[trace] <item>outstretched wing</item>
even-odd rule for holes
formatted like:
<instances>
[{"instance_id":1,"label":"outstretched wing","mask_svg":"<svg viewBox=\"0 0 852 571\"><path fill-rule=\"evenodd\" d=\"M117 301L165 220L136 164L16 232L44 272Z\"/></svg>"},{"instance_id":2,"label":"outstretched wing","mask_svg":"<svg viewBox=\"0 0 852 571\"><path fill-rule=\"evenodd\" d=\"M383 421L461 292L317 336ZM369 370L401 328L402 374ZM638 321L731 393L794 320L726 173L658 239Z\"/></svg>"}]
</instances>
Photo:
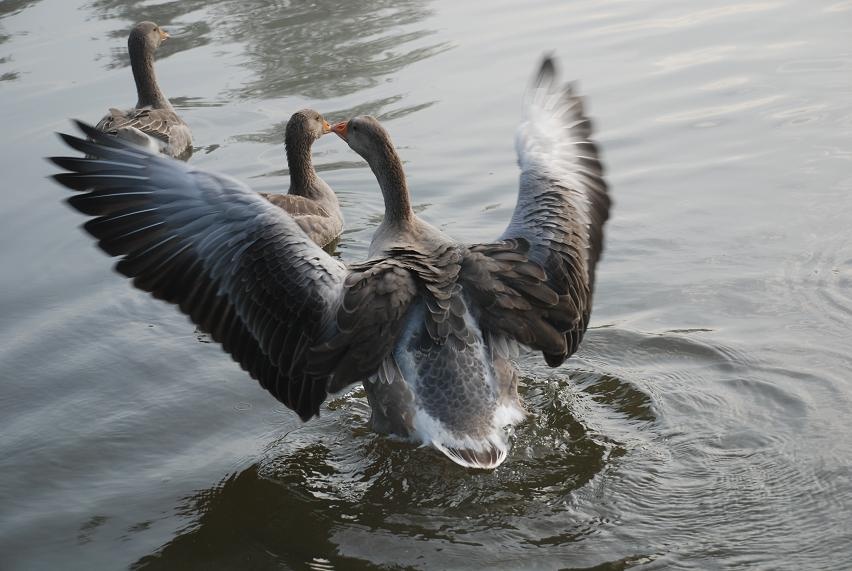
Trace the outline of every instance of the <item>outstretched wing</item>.
<instances>
[{"instance_id":1,"label":"outstretched wing","mask_svg":"<svg viewBox=\"0 0 852 571\"><path fill-rule=\"evenodd\" d=\"M132 279L135 286L177 306L217 341L270 393L306 420L317 412L329 389L332 372L306 366L313 347L331 337L336 331L336 316L347 274L345 267L312 242L290 217L236 180L196 169L180 162L149 153L78 122L90 141L66 135L61 136L71 147L86 154L87 158L54 157L52 162L69 171L54 176L61 184L81 192L68 200L74 208L93 218L83 226L110 256L123 256L115 268Z\"/></svg>"},{"instance_id":2,"label":"outstretched wing","mask_svg":"<svg viewBox=\"0 0 852 571\"><path fill-rule=\"evenodd\" d=\"M592 125L584 113L582 101L571 86L559 86L552 58L545 58L529 94L525 119L516 133L516 147L521 174L517 204L509 225L498 243L473 246L467 260L467 276L481 274L474 289L485 304L485 316L494 328L533 348L542 350L549 365L557 366L575 352L587 327L591 310L595 271L603 246L603 226L608 217L610 202L596 145L591 139Z\"/></svg>"}]
</instances>

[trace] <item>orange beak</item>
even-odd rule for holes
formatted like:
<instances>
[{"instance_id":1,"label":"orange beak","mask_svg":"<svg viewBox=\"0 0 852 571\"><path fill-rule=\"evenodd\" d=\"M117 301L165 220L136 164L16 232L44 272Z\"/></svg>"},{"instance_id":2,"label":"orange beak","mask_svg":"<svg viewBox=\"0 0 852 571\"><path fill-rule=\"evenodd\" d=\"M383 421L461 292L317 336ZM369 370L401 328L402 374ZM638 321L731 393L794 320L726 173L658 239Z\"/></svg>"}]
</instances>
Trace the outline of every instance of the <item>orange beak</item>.
<instances>
[{"instance_id":1,"label":"orange beak","mask_svg":"<svg viewBox=\"0 0 852 571\"><path fill-rule=\"evenodd\" d=\"M338 135L343 141L347 140L347 133L348 123L345 121L336 124L331 127L331 131Z\"/></svg>"},{"instance_id":2,"label":"orange beak","mask_svg":"<svg viewBox=\"0 0 852 571\"><path fill-rule=\"evenodd\" d=\"M161 41L163 41L167 40L170 36L166 31L161 28L159 31L161 39Z\"/></svg>"},{"instance_id":3,"label":"orange beak","mask_svg":"<svg viewBox=\"0 0 852 571\"><path fill-rule=\"evenodd\" d=\"M323 120L322 134L326 134L332 132L332 128L329 123L325 120Z\"/></svg>"}]
</instances>

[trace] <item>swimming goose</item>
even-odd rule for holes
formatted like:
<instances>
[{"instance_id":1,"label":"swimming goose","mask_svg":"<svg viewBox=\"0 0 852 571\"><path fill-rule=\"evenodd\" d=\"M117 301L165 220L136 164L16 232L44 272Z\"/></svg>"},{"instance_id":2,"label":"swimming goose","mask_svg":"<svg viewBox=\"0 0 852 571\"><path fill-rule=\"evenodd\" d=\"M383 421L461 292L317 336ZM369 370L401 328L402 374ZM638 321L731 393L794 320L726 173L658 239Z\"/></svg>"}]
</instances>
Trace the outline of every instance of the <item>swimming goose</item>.
<instances>
[{"instance_id":1,"label":"swimming goose","mask_svg":"<svg viewBox=\"0 0 852 571\"><path fill-rule=\"evenodd\" d=\"M343 228L343 217L337 197L330 187L317 174L312 164L311 145L324 134L331 132L329 125L317 111L306 109L297 112L290 117L285 130L285 144L290 180L290 186L287 194L268 193L262 192L261 195L272 203L288 212L311 239L322 247L328 246L340 236Z\"/></svg>"},{"instance_id":2,"label":"swimming goose","mask_svg":"<svg viewBox=\"0 0 852 571\"><path fill-rule=\"evenodd\" d=\"M139 288L180 307L270 393L306 420L317 414L326 396L363 381L372 408L371 427L434 446L461 466L491 469L503 462L510 447L504 426L518 422L526 415L517 395L517 373L512 362L518 344L542 351L548 364L556 367L576 350L590 318L595 265L600 255L609 201L588 118L572 89L557 86L552 60L546 59L538 73L516 141L521 174L518 201L509 226L497 241L465 246L419 219L412 211L403 169L387 134L375 119L359 116L333 129L369 162L384 195L386 215L373 240L368 261L346 266L316 245L289 216L238 181L163 158L77 123L91 141L62 134L69 146L93 158L52 158L65 172L54 176L59 182L80 193L68 199L72 207L93 218L83 226L109 255L123 256L115 267Z\"/></svg>"},{"instance_id":3,"label":"swimming goose","mask_svg":"<svg viewBox=\"0 0 852 571\"><path fill-rule=\"evenodd\" d=\"M108 114L96 125L98 130L119 136L138 145L144 146L153 152L160 152L175 158L187 159L192 152L192 139L190 129L178 115L159 87L153 67L154 53L170 35L155 23L146 21L137 24L132 28L128 40L128 47L133 75L136 84L138 100L134 108L126 111L111 108Z\"/></svg>"}]
</instances>

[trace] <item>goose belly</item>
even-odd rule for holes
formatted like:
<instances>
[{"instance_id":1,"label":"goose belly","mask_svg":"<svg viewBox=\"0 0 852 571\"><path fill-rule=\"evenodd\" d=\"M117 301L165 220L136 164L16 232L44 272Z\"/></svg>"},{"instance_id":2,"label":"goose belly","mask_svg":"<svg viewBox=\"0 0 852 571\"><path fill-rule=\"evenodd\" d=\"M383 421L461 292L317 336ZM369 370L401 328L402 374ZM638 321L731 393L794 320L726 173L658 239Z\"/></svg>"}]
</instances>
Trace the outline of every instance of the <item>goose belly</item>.
<instances>
[{"instance_id":1,"label":"goose belly","mask_svg":"<svg viewBox=\"0 0 852 571\"><path fill-rule=\"evenodd\" d=\"M452 339L442 343L434 341L427 331L425 306L421 305L413 309L391 358L381 367L385 372L366 386L373 408L373 425L377 430L408 436L425 444L433 445L459 464L472 467L491 468L502 462L508 450L508 442L504 427L522 420L524 413L517 398L515 370L510 362L499 358L495 361L479 327L468 310L464 317L469 334L465 343Z\"/></svg>"}]
</instances>

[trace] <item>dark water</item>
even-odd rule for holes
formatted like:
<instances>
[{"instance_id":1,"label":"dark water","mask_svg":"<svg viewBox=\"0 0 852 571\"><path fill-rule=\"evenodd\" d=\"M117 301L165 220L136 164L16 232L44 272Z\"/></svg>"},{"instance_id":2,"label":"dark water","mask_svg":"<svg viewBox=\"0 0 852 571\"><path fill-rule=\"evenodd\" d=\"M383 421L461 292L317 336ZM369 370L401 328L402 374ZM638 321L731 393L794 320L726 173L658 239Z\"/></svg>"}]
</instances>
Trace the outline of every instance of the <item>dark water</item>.
<instances>
[{"instance_id":1,"label":"dark water","mask_svg":"<svg viewBox=\"0 0 852 571\"><path fill-rule=\"evenodd\" d=\"M0 5L0 164L3 176L0 233L0 569L468 569L852 569L852 327L852 1L606 2L317 1L310 3L259 1L120 2L116 0L4 0ZM174 310L132 289L76 227L82 220L60 202L65 192L44 178L52 169L41 157L63 152L52 131L68 128L68 116L96 121L109 108L135 101L124 45L131 23L152 18L176 35L161 51L158 68L162 85L193 129L198 147L192 162L239 177L263 191L286 189L282 126L291 112L310 104L334 120L366 112L383 118L402 153L420 214L462 239L485 240L500 234L514 203L517 176L512 141L524 88L543 51L554 50L567 76L580 79L598 130L616 203L598 281L593 327L577 356L555 371L532 355L522 361L524 395L533 415L517 431L510 459L494 473L466 472L435 453L374 435L365 428L369 410L360 390L331 401L319 420L302 425ZM345 260L361 258L382 213L381 197L367 168L339 141L326 137L314 147L324 177L340 193L348 228L339 249Z\"/></svg>"}]
</instances>

